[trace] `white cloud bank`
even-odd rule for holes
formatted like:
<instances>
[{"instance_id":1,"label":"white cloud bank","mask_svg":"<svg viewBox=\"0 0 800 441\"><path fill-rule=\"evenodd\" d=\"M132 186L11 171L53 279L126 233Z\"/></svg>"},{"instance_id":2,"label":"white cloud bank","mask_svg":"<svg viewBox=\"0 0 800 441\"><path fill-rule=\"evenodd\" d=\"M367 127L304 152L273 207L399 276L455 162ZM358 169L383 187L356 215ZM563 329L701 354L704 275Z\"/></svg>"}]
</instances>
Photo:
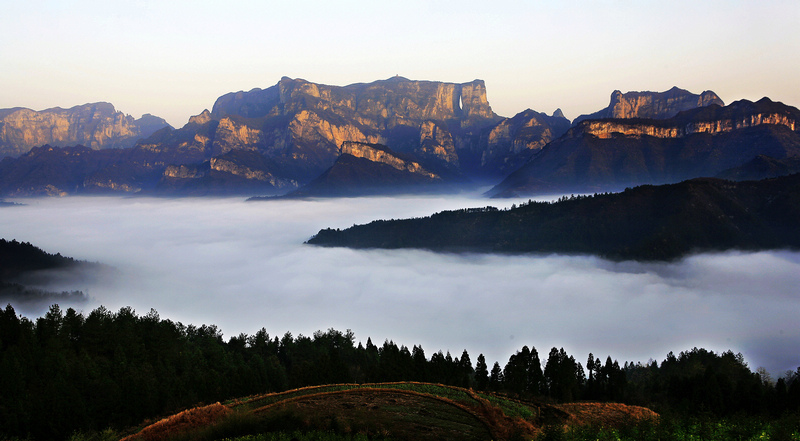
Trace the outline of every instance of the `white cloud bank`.
<instances>
[{"instance_id":1,"label":"white cloud bank","mask_svg":"<svg viewBox=\"0 0 800 441\"><path fill-rule=\"evenodd\" d=\"M131 305L141 316L154 307L162 317L189 324L217 324L227 336L254 333L263 326L272 336L289 332L308 335L319 329L352 329L362 343L369 337L378 345L388 338L410 347L421 343L428 356L441 349L457 356L466 348L474 361L479 353L502 365L524 345L535 346L544 358L552 346L562 347L584 364L588 353L625 361L663 360L668 352L701 347L712 350L742 352L753 370L761 365L777 375L800 366L800 302L800 254L792 252L731 253L693 256L677 263L611 262L588 256L443 255L422 251L364 251L306 246L301 243L323 227L343 228L377 219L423 216L446 209L497 203L463 197L379 198L245 203L238 199L71 198L26 200L27 206L0 209L0 236L33 243L48 252L109 264L120 270L102 281L55 288L85 290L91 300L70 305L87 313L101 304L113 311ZM28 316L41 312L14 306Z\"/></svg>"}]
</instances>

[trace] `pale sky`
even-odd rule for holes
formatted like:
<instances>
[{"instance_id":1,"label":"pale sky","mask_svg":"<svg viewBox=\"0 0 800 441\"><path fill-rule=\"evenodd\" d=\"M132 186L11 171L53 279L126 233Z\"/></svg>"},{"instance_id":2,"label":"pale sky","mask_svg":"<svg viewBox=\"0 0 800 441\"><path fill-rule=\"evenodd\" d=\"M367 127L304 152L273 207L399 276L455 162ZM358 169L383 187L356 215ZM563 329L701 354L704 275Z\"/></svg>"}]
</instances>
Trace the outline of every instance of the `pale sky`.
<instances>
[{"instance_id":1,"label":"pale sky","mask_svg":"<svg viewBox=\"0 0 800 441\"><path fill-rule=\"evenodd\" d=\"M398 74L411 79L461 83L481 78L486 81L489 101L496 113L509 117L528 108L550 114L559 107L569 119L604 108L613 89L665 91L674 85L697 93L712 89L727 103L740 99L757 100L764 96L800 107L800 4L797 0L721 1L641 1L619 0L575 1L350 1L179 0L161 1L32 0L4 2L0 10L0 108L25 107L37 110L104 101L137 118L146 112L162 117L177 128L208 107L223 93L273 86L283 75L338 86L385 79Z\"/></svg>"}]
</instances>

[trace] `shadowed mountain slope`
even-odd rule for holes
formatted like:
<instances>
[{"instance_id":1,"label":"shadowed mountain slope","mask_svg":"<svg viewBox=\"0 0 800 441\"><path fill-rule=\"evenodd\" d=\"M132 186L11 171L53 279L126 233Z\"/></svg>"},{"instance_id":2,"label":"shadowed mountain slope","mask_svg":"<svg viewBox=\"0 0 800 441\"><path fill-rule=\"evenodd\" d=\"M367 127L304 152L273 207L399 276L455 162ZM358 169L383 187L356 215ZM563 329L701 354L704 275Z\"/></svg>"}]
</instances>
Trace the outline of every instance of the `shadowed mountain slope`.
<instances>
[{"instance_id":1,"label":"shadowed mountain slope","mask_svg":"<svg viewBox=\"0 0 800 441\"><path fill-rule=\"evenodd\" d=\"M756 102L742 100L725 107L714 105L683 112L670 119L626 119L586 120L571 129L563 136L547 145L529 161L490 191L490 195L500 197L516 197L529 194L613 191L636 185L672 183L696 177L712 177L727 169L738 167L761 155L779 159L800 156L799 110L765 98Z\"/></svg>"}]
</instances>

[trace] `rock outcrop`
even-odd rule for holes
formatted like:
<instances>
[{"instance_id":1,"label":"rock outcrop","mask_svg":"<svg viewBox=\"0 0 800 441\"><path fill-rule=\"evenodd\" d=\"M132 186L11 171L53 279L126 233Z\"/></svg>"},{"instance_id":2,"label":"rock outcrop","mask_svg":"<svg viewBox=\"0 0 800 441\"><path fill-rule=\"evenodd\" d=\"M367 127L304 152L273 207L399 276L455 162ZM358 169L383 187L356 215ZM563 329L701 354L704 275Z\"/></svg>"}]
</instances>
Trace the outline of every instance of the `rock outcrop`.
<instances>
[{"instance_id":1,"label":"rock outcrop","mask_svg":"<svg viewBox=\"0 0 800 441\"><path fill-rule=\"evenodd\" d=\"M374 162L386 164L398 170L420 175L432 179L438 179L437 175L426 170L417 162L409 159L402 159L396 154L385 147L378 144L371 144L356 142L343 142L340 151L341 154L347 154Z\"/></svg>"},{"instance_id":2,"label":"rock outcrop","mask_svg":"<svg viewBox=\"0 0 800 441\"><path fill-rule=\"evenodd\" d=\"M536 152L550 142L562 136L570 128L570 123L559 109L551 116L528 109L510 118L504 119L494 126L482 137L480 148L482 152L481 159L481 165L483 169L494 170L504 175L514 171L525 163Z\"/></svg>"},{"instance_id":3,"label":"rock outcrop","mask_svg":"<svg viewBox=\"0 0 800 441\"><path fill-rule=\"evenodd\" d=\"M138 139L148 137L156 131L169 126L163 119L145 113L139 120L115 110L113 105L101 102L76 106L69 109L53 108L41 111L34 111L26 108L4 109L0 114L0 157L9 156L18 156L29 151L34 147L43 145L66 146L80 144L95 150L107 148L123 148L132 147Z\"/></svg>"},{"instance_id":4,"label":"rock outcrop","mask_svg":"<svg viewBox=\"0 0 800 441\"><path fill-rule=\"evenodd\" d=\"M281 197L289 199L295 198L356 196L440 192L454 190L440 176L425 169L413 158L393 151L384 145L353 142L345 142L342 146L340 155L332 166L306 185ZM250 198L256 200L265 198Z\"/></svg>"},{"instance_id":5,"label":"rock outcrop","mask_svg":"<svg viewBox=\"0 0 800 441\"><path fill-rule=\"evenodd\" d=\"M780 160L800 157L800 133L797 122L800 118L800 110L765 98L754 103L746 100L738 101L724 107L713 105L682 112L672 118L664 120L628 119L586 120L569 130L567 134L547 145L533 158L490 191L491 195L509 197L542 193L616 191L636 185L672 183L696 177L710 177L742 166L760 155Z\"/></svg>"},{"instance_id":6,"label":"rock outcrop","mask_svg":"<svg viewBox=\"0 0 800 441\"><path fill-rule=\"evenodd\" d=\"M269 160L270 168L264 172L288 181L308 182L331 166L339 156L344 143L380 144L390 146L395 152L414 155L423 167L435 173L442 169L454 176L462 172L462 163L479 163L481 151L474 145L482 130L502 120L492 111L487 99L485 85L481 79L462 84L427 81L413 81L400 77L364 84L353 84L345 87L316 84L303 80L284 77L272 87L226 94L217 99L211 110L192 117L183 128L167 133L159 133L139 143L138 147L158 151L184 152L191 154L195 165L198 153L206 161L232 152L243 151L256 152Z\"/></svg>"},{"instance_id":7,"label":"rock outcrop","mask_svg":"<svg viewBox=\"0 0 800 441\"><path fill-rule=\"evenodd\" d=\"M569 137L578 137L586 134L601 138L608 138L619 135L630 136L650 136L660 138L680 138L698 133L717 134L765 124L784 126L793 131L798 129L798 115L783 106L777 106L768 98L763 98L755 103L745 100L737 101L726 107L713 106L698 112L694 112L686 115L665 120L625 119L586 120L567 132Z\"/></svg>"},{"instance_id":8,"label":"rock outcrop","mask_svg":"<svg viewBox=\"0 0 800 441\"><path fill-rule=\"evenodd\" d=\"M640 118L653 119L665 119L673 117L682 111L708 106L712 104L724 106L723 102L713 91L705 91L699 95L676 87L664 92L631 92L623 93L617 90L612 93L609 106L604 109L589 115L581 115L573 121L573 126L586 119L592 120L613 118L618 119Z\"/></svg>"},{"instance_id":9,"label":"rock outcrop","mask_svg":"<svg viewBox=\"0 0 800 441\"><path fill-rule=\"evenodd\" d=\"M319 186L334 185L339 196L359 185L398 192L406 185L426 187L431 181L477 185L515 175L516 183L500 184L511 193L536 189L564 190L566 184L585 189L663 182L715 173L742 165L760 153L778 159L795 155L800 111L765 99L755 103L740 101L726 107L712 91L695 94L676 88L663 92L613 92L608 109L579 117L572 125L558 109L551 116L528 109L508 119L497 116L489 105L484 81L453 83L411 80L399 77L339 87L284 77L272 87L226 94L217 99L212 108L194 116L180 129L169 128L164 121L148 114L136 121L105 103L37 112L19 108L0 110L0 154L12 155L0 163L0 195L69 194L92 192L146 192L189 194L275 194L315 182L318 194L326 193ZM22 147L49 143L47 150ZM87 147L58 148L79 143Z\"/></svg>"},{"instance_id":10,"label":"rock outcrop","mask_svg":"<svg viewBox=\"0 0 800 441\"><path fill-rule=\"evenodd\" d=\"M420 126L420 132L419 147L414 150L414 153L421 157L436 161L454 168L458 168L459 164L459 159L456 150L453 137L446 125L429 120L423 122Z\"/></svg>"},{"instance_id":11,"label":"rock outcrop","mask_svg":"<svg viewBox=\"0 0 800 441\"><path fill-rule=\"evenodd\" d=\"M218 119L232 114L250 118L259 118L270 116L286 115L306 110L327 111L344 118L354 118L363 124L376 129L411 121L434 120L445 121L454 119L476 121L498 119L487 101L485 83L481 80L460 84L429 81L412 81L399 76L366 84L360 83L342 87L317 84L300 79L282 78L276 85L266 89L253 89L247 92L241 91L224 95L215 102L211 115Z\"/></svg>"}]
</instances>

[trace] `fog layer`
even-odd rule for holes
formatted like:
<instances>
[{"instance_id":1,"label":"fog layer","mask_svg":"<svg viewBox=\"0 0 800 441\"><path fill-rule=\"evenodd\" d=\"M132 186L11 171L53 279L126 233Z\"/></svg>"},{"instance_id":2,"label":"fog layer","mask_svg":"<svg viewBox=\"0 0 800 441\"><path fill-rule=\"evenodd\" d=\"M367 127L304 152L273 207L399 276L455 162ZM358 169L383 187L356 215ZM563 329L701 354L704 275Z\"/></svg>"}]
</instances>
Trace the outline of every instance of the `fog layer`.
<instances>
[{"instance_id":1,"label":"fog layer","mask_svg":"<svg viewBox=\"0 0 800 441\"><path fill-rule=\"evenodd\" d=\"M489 205L488 201L461 197L379 198L244 203L241 199L165 199L92 197L20 200L28 205L0 209L0 236L32 243L48 252L111 265L116 269L95 282L84 280L43 287L56 291L80 289L89 300L59 298L62 307L72 306L87 313L101 304L113 311L131 305L141 316L153 308L163 317L189 324L216 324L227 335L252 334L264 326L272 336L307 334L326 329L353 330L359 342L371 337L377 345L388 339L407 346L421 344L429 356L440 349L458 356L466 348L474 361L480 353L504 366L509 356L524 345L536 347L544 359L551 346L562 347L584 364L588 354L625 361L663 360L668 352L701 347L712 350L742 352L753 370L761 365L777 375L800 366L800 254L786 251L695 255L676 263L611 262L588 256L518 256L437 254L418 250L371 251L313 247L302 243L323 227L343 228L377 219L424 216L440 210ZM18 311L30 317L43 313L43 306L10 300Z\"/></svg>"}]
</instances>

